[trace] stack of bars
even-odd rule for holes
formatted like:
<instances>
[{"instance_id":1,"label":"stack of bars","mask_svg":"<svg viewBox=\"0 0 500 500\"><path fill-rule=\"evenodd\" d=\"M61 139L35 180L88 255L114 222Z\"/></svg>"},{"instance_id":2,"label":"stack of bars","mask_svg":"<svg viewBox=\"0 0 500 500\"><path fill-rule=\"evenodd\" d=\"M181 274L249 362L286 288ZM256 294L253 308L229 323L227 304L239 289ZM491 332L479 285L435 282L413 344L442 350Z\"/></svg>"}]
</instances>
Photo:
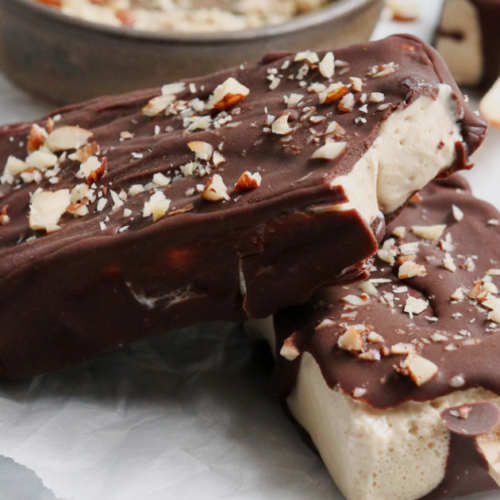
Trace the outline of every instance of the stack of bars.
<instances>
[{"instance_id":1,"label":"stack of bars","mask_svg":"<svg viewBox=\"0 0 500 500\"><path fill-rule=\"evenodd\" d=\"M249 328L268 341L276 357L272 384L323 459L342 492L350 500L445 498L499 487L500 373L495 362L500 329L500 257L498 251L500 213L474 198L456 170L472 168L469 157L482 143L487 125L469 109L441 57L426 44L410 36L396 36L377 42L334 51L270 54L260 61L210 76L117 97L109 97L58 110L45 119L0 128L0 162L5 163L0 188L0 377L10 379L48 373L172 329L211 320L248 321Z\"/></svg>"}]
</instances>

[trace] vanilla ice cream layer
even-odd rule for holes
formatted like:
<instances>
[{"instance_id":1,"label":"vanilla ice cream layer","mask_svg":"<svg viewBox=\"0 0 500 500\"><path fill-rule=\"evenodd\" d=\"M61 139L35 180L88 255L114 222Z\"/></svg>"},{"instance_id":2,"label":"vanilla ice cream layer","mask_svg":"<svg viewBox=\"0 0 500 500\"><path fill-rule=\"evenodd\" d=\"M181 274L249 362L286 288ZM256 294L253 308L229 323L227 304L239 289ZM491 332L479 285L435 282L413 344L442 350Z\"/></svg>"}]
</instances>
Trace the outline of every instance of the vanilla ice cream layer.
<instances>
[{"instance_id":1,"label":"vanilla ice cream layer","mask_svg":"<svg viewBox=\"0 0 500 500\"><path fill-rule=\"evenodd\" d=\"M443 84L439 86L436 98L423 95L404 108L394 111L381 125L378 138L375 142L348 174L335 178L332 185L342 185L349 201L345 208L355 208L367 222L371 222L382 208L383 214L389 214L401 207L414 192L420 190L438 174L451 166L456 158L455 143L462 141L458 120L460 119L450 86Z\"/></svg>"},{"instance_id":2,"label":"vanilla ice cream layer","mask_svg":"<svg viewBox=\"0 0 500 500\"><path fill-rule=\"evenodd\" d=\"M451 434L440 418L440 413L445 409L463 404L488 401L500 405L500 399L492 393L481 389L454 392L450 395L422 403L410 401L388 410L375 409L338 389L333 389L328 386L314 357L306 351L302 356L296 385L286 402L293 416L309 434L330 473L347 500L416 500L431 492L442 482L445 477ZM478 443L492 465L500 455L500 435L497 431L478 437ZM275 355L275 337L271 319L249 322L248 329L251 334L266 339Z\"/></svg>"}]
</instances>

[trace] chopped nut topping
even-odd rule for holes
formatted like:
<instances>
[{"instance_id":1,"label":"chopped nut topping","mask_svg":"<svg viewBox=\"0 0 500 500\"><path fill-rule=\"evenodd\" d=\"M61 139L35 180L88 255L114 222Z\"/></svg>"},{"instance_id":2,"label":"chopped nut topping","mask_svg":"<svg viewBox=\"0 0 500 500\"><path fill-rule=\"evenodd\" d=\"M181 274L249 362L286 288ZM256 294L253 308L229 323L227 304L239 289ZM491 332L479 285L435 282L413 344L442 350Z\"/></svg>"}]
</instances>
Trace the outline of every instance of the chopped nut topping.
<instances>
[{"instance_id":1,"label":"chopped nut topping","mask_svg":"<svg viewBox=\"0 0 500 500\"><path fill-rule=\"evenodd\" d=\"M457 268L455 264L452 256L448 253L446 253L442 263L444 268L451 272L455 272Z\"/></svg>"},{"instance_id":2,"label":"chopped nut topping","mask_svg":"<svg viewBox=\"0 0 500 500\"><path fill-rule=\"evenodd\" d=\"M438 372L438 367L431 361L411 352L403 363L402 368L407 370L409 375L418 387L427 383L435 377Z\"/></svg>"},{"instance_id":3,"label":"chopped nut topping","mask_svg":"<svg viewBox=\"0 0 500 500\"><path fill-rule=\"evenodd\" d=\"M207 142L199 141L193 141L188 143L188 146L191 151L195 153L196 158L201 160L208 161L211 159L213 152L213 146Z\"/></svg>"},{"instance_id":4,"label":"chopped nut topping","mask_svg":"<svg viewBox=\"0 0 500 500\"><path fill-rule=\"evenodd\" d=\"M104 174L106 170L106 165L107 163L106 158L103 158L101 162L96 156L90 156L86 161L81 164L77 177L84 178L87 180L88 184L92 184L100 179Z\"/></svg>"},{"instance_id":5,"label":"chopped nut topping","mask_svg":"<svg viewBox=\"0 0 500 500\"><path fill-rule=\"evenodd\" d=\"M168 106L174 102L176 98L174 95L160 95L149 100L147 104L142 110L142 114L150 117L154 117L158 115L166 110Z\"/></svg>"},{"instance_id":6,"label":"chopped nut topping","mask_svg":"<svg viewBox=\"0 0 500 500\"><path fill-rule=\"evenodd\" d=\"M364 344L362 334L366 332L366 328L362 325L352 326L347 329L345 333L340 336L338 340L338 344L339 348L352 352L359 352L363 350Z\"/></svg>"},{"instance_id":7,"label":"chopped nut topping","mask_svg":"<svg viewBox=\"0 0 500 500\"><path fill-rule=\"evenodd\" d=\"M425 300L413 297L414 296L409 296L406 302L405 306L404 311L411 314L420 314L429 306L429 302Z\"/></svg>"},{"instance_id":8,"label":"chopped nut topping","mask_svg":"<svg viewBox=\"0 0 500 500\"><path fill-rule=\"evenodd\" d=\"M360 286L360 287L366 294L374 296L378 295L378 291L375 285L370 281L364 281Z\"/></svg>"},{"instance_id":9,"label":"chopped nut topping","mask_svg":"<svg viewBox=\"0 0 500 500\"><path fill-rule=\"evenodd\" d=\"M93 134L92 132L82 128L74 126L64 126L54 130L54 131L49 134L47 140L45 141L45 145L50 151L54 152L65 151L74 149L76 150L85 145Z\"/></svg>"},{"instance_id":10,"label":"chopped nut topping","mask_svg":"<svg viewBox=\"0 0 500 500\"><path fill-rule=\"evenodd\" d=\"M335 325L335 322L330 319L325 319L315 327L315 330L318 330Z\"/></svg>"},{"instance_id":11,"label":"chopped nut topping","mask_svg":"<svg viewBox=\"0 0 500 500\"><path fill-rule=\"evenodd\" d=\"M83 146L74 153L69 155L69 159L78 161L82 163L84 162L91 156L100 154L100 148L96 141Z\"/></svg>"},{"instance_id":12,"label":"chopped nut topping","mask_svg":"<svg viewBox=\"0 0 500 500\"><path fill-rule=\"evenodd\" d=\"M454 217L456 221L460 221L463 219L464 215L463 211L458 207L456 205L452 205L452 212Z\"/></svg>"},{"instance_id":13,"label":"chopped nut topping","mask_svg":"<svg viewBox=\"0 0 500 500\"><path fill-rule=\"evenodd\" d=\"M436 240L440 238L446 228L446 225L421 226L418 225L416 226L412 226L411 231L417 236L423 239L430 240Z\"/></svg>"},{"instance_id":14,"label":"chopped nut topping","mask_svg":"<svg viewBox=\"0 0 500 500\"><path fill-rule=\"evenodd\" d=\"M162 191L157 191L150 197L149 201L145 202L142 214L144 218L148 217L152 215L153 217L153 222L155 222L164 216L167 212L170 206L171 200L167 199Z\"/></svg>"},{"instance_id":15,"label":"chopped nut topping","mask_svg":"<svg viewBox=\"0 0 500 500\"><path fill-rule=\"evenodd\" d=\"M455 290L455 292L451 295L451 299L458 301L460 301L464 299L465 297L463 289L460 287Z\"/></svg>"},{"instance_id":16,"label":"chopped nut topping","mask_svg":"<svg viewBox=\"0 0 500 500\"><path fill-rule=\"evenodd\" d=\"M393 235L399 238L404 238L406 234L406 228L403 226L399 226L395 228L394 229L392 232Z\"/></svg>"},{"instance_id":17,"label":"chopped nut topping","mask_svg":"<svg viewBox=\"0 0 500 500\"><path fill-rule=\"evenodd\" d=\"M234 188L234 192L242 192L258 188L261 184L262 180L261 174L257 172L253 174L247 171L241 175Z\"/></svg>"},{"instance_id":18,"label":"chopped nut topping","mask_svg":"<svg viewBox=\"0 0 500 500\"><path fill-rule=\"evenodd\" d=\"M216 201L229 200L230 198L227 192L227 188L223 181L222 177L216 173L205 187L201 195L202 198L208 201Z\"/></svg>"},{"instance_id":19,"label":"chopped nut topping","mask_svg":"<svg viewBox=\"0 0 500 500\"><path fill-rule=\"evenodd\" d=\"M342 301L352 305L355 306L362 306L368 304L370 301L369 297L366 295L361 296L361 297L354 295L347 295L341 299Z\"/></svg>"},{"instance_id":20,"label":"chopped nut topping","mask_svg":"<svg viewBox=\"0 0 500 500\"><path fill-rule=\"evenodd\" d=\"M393 355L402 355L409 354L415 352L415 347L413 344L403 343L399 343L392 345L390 348L390 353Z\"/></svg>"},{"instance_id":21,"label":"chopped nut topping","mask_svg":"<svg viewBox=\"0 0 500 500\"><path fill-rule=\"evenodd\" d=\"M0 210L0 226L4 226L10 223L10 218L7 213L8 207L8 205L4 205Z\"/></svg>"},{"instance_id":22,"label":"chopped nut topping","mask_svg":"<svg viewBox=\"0 0 500 500\"><path fill-rule=\"evenodd\" d=\"M64 189L56 191L45 191L38 189L32 194L30 207L29 220L30 228L36 230L45 230L49 233L57 231L61 229L58 223L61 217L66 211L71 202L70 193L69 189Z\"/></svg>"},{"instance_id":23,"label":"chopped nut topping","mask_svg":"<svg viewBox=\"0 0 500 500\"><path fill-rule=\"evenodd\" d=\"M46 169L54 167L58 161L58 157L54 154L47 150L42 150L40 149L29 154L26 160L27 167L31 167L41 171L45 171Z\"/></svg>"},{"instance_id":24,"label":"chopped nut topping","mask_svg":"<svg viewBox=\"0 0 500 500\"><path fill-rule=\"evenodd\" d=\"M347 93L342 99L339 104L339 111L344 113L348 113L352 111L355 103L354 95L350 93Z\"/></svg>"},{"instance_id":25,"label":"chopped nut topping","mask_svg":"<svg viewBox=\"0 0 500 500\"><path fill-rule=\"evenodd\" d=\"M367 390L363 388L355 388L353 391L353 397L356 398L360 398L364 396L366 394Z\"/></svg>"},{"instance_id":26,"label":"chopped nut topping","mask_svg":"<svg viewBox=\"0 0 500 500\"><path fill-rule=\"evenodd\" d=\"M160 187L165 187L170 184L171 180L170 178L161 173L157 173L153 175L153 183Z\"/></svg>"},{"instance_id":27,"label":"chopped nut topping","mask_svg":"<svg viewBox=\"0 0 500 500\"><path fill-rule=\"evenodd\" d=\"M30 132L27 145L27 149L28 153L30 153L38 149L43 146L48 136L47 131L38 125L37 124L33 124Z\"/></svg>"},{"instance_id":28,"label":"chopped nut topping","mask_svg":"<svg viewBox=\"0 0 500 500\"><path fill-rule=\"evenodd\" d=\"M370 96L370 102L373 103L382 103L385 99L385 95L384 93L376 92L372 92Z\"/></svg>"},{"instance_id":29,"label":"chopped nut topping","mask_svg":"<svg viewBox=\"0 0 500 500\"><path fill-rule=\"evenodd\" d=\"M214 109L218 111L224 111L234 106L243 100L251 91L245 86L241 84L234 78L230 77L224 82L216 87L213 93L208 100L207 107L210 110Z\"/></svg>"},{"instance_id":30,"label":"chopped nut topping","mask_svg":"<svg viewBox=\"0 0 500 500\"><path fill-rule=\"evenodd\" d=\"M383 343L384 341L384 337L377 333L372 331L372 332L369 333L367 337L367 340L372 343Z\"/></svg>"},{"instance_id":31,"label":"chopped nut topping","mask_svg":"<svg viewBox=\"0 0 500 500\"><path fill-rule=\"evenodd\" d=\"M300 354L299 350L295 344L294 339L295 341L295 334L293 334L285 340L279 354L289 361L295 360Z\"/></svg>"},{"instance_id":32,"label":"chopped nut topping","mask_svg":"<svg viewBox=\"0 0 500 500\"><path fill-rule=\"evenodd\" d=\"M272 124L271 130L274 134L283 135L287 135L293 132L294 128L289 126L288 119L290 115L289 113L285 113L278 117Z\"/></svg>"},{"instance_id":33,"label":"chopped nut topping","mask_svg":"<svg viewBox=\"0 0 500 500\"><path fill-rule=\"evenodd\" d=\"M361 78L357 77L350 77L350 80L352 84L352 89L356 92L361 92L363 88L363 82Z\"/></svg>"},{"instance_id":34,"label":"chopped nut topping","mask_svg":"<svg viewBox=\"0 0 500 500\"><path fill-rule=\"evenodd\" d=\"M22 172L28 168L28 165L23 161L11 155L8 158L4 168L4 172L1 178L1 182L11 184L14 180L14 176Z\"/></svg>"},{"instance_id":35,"label":"chopped nut topping","mask_svg":"<svg viewBox=\"0 0 500 500\"><path fill-rule=\"evenodd\" d=\"M347 144L346 142L328 142L314 152L311 158L321 160L333 160L335 159L344 152Z\"/></svg>"},{"instance_id":36,"label":"chopped nut topping","mask_svg":"<svg viewBox=\"0 0 500 500\"><path fill-rule=\"evenodd\" d=\"M327 52L322 60L319 65L319 70L322 76L328 79L334 75L335 71L335 60L333 52Z\"/></svg>"},{"instance_id":37,"label":"chopped nut topping","mask_svg":"<svg viewBox=\"0 0 500 500\"><path fill-rule=\"evenodd\" d=\"M319 62L319 58L316 52L308 51L304 51L302 52L298 52L294 58L294 62L308 61L309 63L314 64L318 63Z\"/></svg>"},{"instance_id":38,"label":"chopped nut topping","mask_svg":"<svg viewBox=\"0 0 500 500\"><path fill-rule=\"evenodd\" d=\"M406 260L399 268L398 275L399 279L408 279L414 277L422 277L426 276L427 272L425 266L416 263L410 260Z\"/></svg>"},{"instance_id":39,"label":"chopped nut topping","mask_svg":"<svg viewBox=\"0 0 500 500\"><path fill-rule=\"evenodd\" d=\"M341 83L335 83L330 85L327 89L319 93L319 104L327 104L341 100L347 94L349 90L347 86Z\"/></svg>"}]
</instances>

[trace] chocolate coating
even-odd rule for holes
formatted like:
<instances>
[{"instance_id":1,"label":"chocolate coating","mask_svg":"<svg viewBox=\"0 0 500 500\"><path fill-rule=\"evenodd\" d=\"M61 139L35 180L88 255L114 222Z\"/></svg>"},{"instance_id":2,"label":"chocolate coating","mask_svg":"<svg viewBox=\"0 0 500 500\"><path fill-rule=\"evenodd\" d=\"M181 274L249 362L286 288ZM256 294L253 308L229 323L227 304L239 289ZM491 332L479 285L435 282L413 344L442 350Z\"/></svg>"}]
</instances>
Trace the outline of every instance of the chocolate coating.
<instances>
[{"instance_id":1,"label":"chocolate coating","mask_svg":"<svg viewBox=\"0 0 500 500\"><path fill-rule=\"evenodd\" d=\"M373 407L383 409L395 407L409 400L424 402L458 391L482 387L500 396L500 369L498 361L500 346L500 325L488 319L488 309L479 300L468 297L468 293L484 276L491 276L493 284L499 284L500 278L490 270L500 268L499 248L500 244L500 214L494 207L473 197L465 180L456 175L445 181L431 183L421 194L423 202L412 202L387 229L387 236L391 236L394 228L405 226L406 237L397 239L395 245L418 242L417 263L425 266L427 275L398 280L398 263L393 266L379 259L375 261L376 271L372 272L371 279L389 280L377 284L378 295L370 297L366 305L352 306L343 300L350 295L362 296L358 284L317 291L314 298L308 304L282 311L274 319L278 353L285 339L294 333L293 342L301 353L293 362L277 355L273 381L277 394L286 398L293 389L304 351L310 353L318 363L328 386L352 395L355 388L367 389L361 400ZM489 431L498 424L499 408L489 403L462 405L471 408L466 419L457 421L450 413L459 409L453 408L442 413L442 420L452 432L446 477L437 489L425 497L426 500L436 500L496 489L497 485L488 473L487 461L475 443L475 436ZM412 345L418 355L433 362L438 368L437 375L419 387L399 368L406 355L382 354L379 361L361 360L358 355L339 348L338 341L349 325L365 325L383 337L383 344L366 342L364 350L387 348L400 343ZM414 226L447 224L441 242L420 239L409 230ZM411 316L403 310L409 296L429 301L428 307L422 312ZM457 267L454 273L443 267L444 246L453 257ZM463 300L452 300L451 295L461 286L466 295ZM457 221L452 215L453 204L464 212L463 220ZM316 329L324 319L330 319L334 324ZM389 306L391 299L386 293L393 294L394 307ZM493 290L488 298L499 297ZM445 239L447 233L451 234L451 243Z\"/></svg>"},{"instance_id":2,"label":"chocolate coating","mask_svg":"<svg viewBox=\"0 0 500 500\"><path fill-rule=\"evenodd\" d=\"M152 117L143 115L142 108L160 92L156 89L100 99L54 111L55 128L75 124L92 132L108 167L94 189L109 201L100 212L98 198L88 203L89 215L77 218L66 213L59 222L62 230L51 234L30 229L27 218L31 195L38 186L51 191L72 187L82 180L75 178L80 162L62 160L55 184L44 176L39 184L0 185L0 209L6 208L10 222L0 228L0 378L32 376L78 362L170 329L209 320L240 320L250 317L264 317L282 308L306 301L316 287L366 278L368 265L380 238L355 210L333 211L324 209L348 201L342 187L330 185L337 176L347 174L378 137L380 125L394 110L403 108L420 95L435 95L437 84L444 82L452 86L459 110L463 112L461 127L464 141L456 144L459 155L450 170L470 167L468 158L485 134L485 124L468 109L439 56L423 42L408 36L398 36L374 43L335 51L335 56L349 65L333 78L348 83L350 75L363 78L365 92L384 92L387 109L378 112L372 104L367 114L359 113L359 93L352 113L340 113L336 102L321 106L316 93L304 91L311 83L323 80L315 64L301 80L294 77L305 62L294 62L294 54L275 54L258 63L246 64L205 78L186 81L184 90L178 92L175 110ZM181 175L181 168L196 158L187 145L192 141L206 141L226 159L211 172L221 174L231 196L229 201L211 203L201 198L196 185L206 185L209 175ZM171 201L169 212L155 223L141 214L154 189L127 198L122 207L112 209L111 191L126 193L134 184L148 185L157 172L173 180L167 187L155 187ZM249 89L250 95L223 113L194 111L193 98L206 102L216 87L231 76ZM0 164L10 155L25 159L30 123L0 127ZM322 144L327 124L335 120L342 128L347 151L332 161L311 161L312 153ZM305 106L290 110L290 120L296 128L289 137L268 133L268 115L278 116L285 111L284 96L301 92ZM262 184L257 189L235 194L231 190L245 170L262 174ZM365 76L372 66L391 62L399 65L396 72L380 78ZM207 116L212 125L206 130L187 131L191 114ZM307 108L314 114L327 117L320 125L309 122ZM278 87L271 91L269 75L282 75ZM365 124L353 121L363 114Z\"/></svg>"},{"instance_id":3,"label":"chocolate coating","mask_svg":"<svg viewBox=\"0 0 500 500\"><path fill-rule=\"evenodd\" d=\"M448 429L453 433L466 436L478 436L491 431L498 425L500 418L500 411L497 405L488 402L484 403L479 403L467 404L456 407L449 408L441 413L441 419Z\"/></svg>"}]
</instances>

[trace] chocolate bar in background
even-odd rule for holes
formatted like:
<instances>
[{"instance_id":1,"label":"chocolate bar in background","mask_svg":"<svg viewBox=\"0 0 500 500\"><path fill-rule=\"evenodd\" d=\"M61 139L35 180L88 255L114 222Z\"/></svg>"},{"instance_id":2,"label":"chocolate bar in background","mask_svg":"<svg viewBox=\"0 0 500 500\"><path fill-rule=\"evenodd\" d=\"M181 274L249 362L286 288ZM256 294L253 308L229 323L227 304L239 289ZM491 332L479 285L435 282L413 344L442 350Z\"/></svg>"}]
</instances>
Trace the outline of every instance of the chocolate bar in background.
<instances>
[{"instance_id":1,"label":"chocolate bar in background","mask_svg":"<svg viewBox=\"0 0 500 500\"><path fill-rule=\"evenodd\" d=\"M500 2L496 0L445 0L439 28L436 35L436 48L441 54L458 84L480 86L489 89L500 75Z\"/></svg>"},{"instance_id":2,"label":"chocolate bar in background","mask_svg":"<svg viewBox=\"0 0 500 500\"><path fill-rule=\"evenodd\" d=\"M0 127L0 163L5 163L0 189L0 378L28 377L77 363L165 331L203 321L263 318L285 307L306 301L316 288L366 278L384 228L384 216L393 217L410 197L434 178L471 166L469 156L483 140L486 124L469 109L436 51L414 37L396 36L381 41L330 52L279 53L214 75L116 97L105 97L57 111L45 120Z\"/></svg>"}]
</instances>

